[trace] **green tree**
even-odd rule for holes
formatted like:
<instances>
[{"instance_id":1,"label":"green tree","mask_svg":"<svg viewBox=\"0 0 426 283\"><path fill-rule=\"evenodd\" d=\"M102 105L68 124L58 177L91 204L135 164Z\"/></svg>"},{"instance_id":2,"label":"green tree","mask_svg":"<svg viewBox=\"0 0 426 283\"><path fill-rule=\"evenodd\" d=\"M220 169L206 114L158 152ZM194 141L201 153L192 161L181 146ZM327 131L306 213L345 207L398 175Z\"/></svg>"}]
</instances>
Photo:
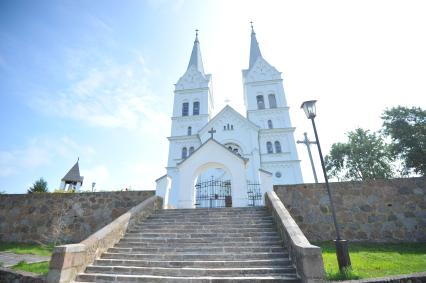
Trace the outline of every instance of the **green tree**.
<instances>
[{"instance_id":1,"label":"green tree","mask_svg":"<svg viewBox=\"0 0 426 283\"><path fill-rule=\"evenodd\" d=\"M396 155L403 161L406 170L414 170L415 173L426 175L426 111L418 107L407 108L407 107L398 106L385 110L381 118L383 119L383 133L392 139L392 152Z\"/></svg>"},{"instance_id":2,"label":"green tree","mask_svg":"<svg viewBox=\"0 0 426 283\"><path fill-rule=\"evenodd\" d=\"M336 143L332 145L330 154L325 157L326 170L330 177L335 177L340 180L361 180L384 179L393 177L393 173L392 166L393 158L390 146L386 144L381 136L375 133L370 133L370 131L359 128L347 133L348 143Z\"/></svg>"},{"instance_id":3,"label":"green tree","mask_svg":"<svg viewBox=\"0 0 426 283\"><path fill-rule=\"evenodd\" d=\"M46 193L48 192L47 183L43 178L40 178L40 179L34 182L33 186L28 189L28 193Z\"/></svg>"}]
</instances>

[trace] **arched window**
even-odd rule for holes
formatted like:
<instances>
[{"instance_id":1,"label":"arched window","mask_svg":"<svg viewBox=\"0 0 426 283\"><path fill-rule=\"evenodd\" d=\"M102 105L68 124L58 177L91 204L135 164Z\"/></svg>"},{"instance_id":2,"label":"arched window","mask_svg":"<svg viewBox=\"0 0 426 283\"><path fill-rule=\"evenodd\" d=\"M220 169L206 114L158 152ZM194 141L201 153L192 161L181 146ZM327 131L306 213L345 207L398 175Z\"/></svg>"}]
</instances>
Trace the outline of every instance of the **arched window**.
<instances>
[{"instance_id":1,"label":"arched window","mask_svg":"<svg viewBox=\"0 0 426 283\"><path fill-rule=\"evenodd\" d=\"M269 107L272 108L277 108L276 99L274 94L270 94L268 95Z\"/></svg>"},{"instance_id":2,"label":"arched window","mask_svg":"<svg viewBox=\"0 0 426 283\"><path fill-rule=\"evenodd\" d=\"M275 151L276 153L280 153L282 152L281 147L281 145L279 141L275 141L274 143L275 147Z\"/></svg>"},{"instance_id":3,"label":"arched window","mask_svg":"<svg viewBox=\"0 0 426 283\"><path fill-rule=\"evenodd\" d=\"M189 104L188 102L184 102L182 105L182 116L188 116L189 112Z\"/></svg>"},{"instance_id":4,"label":"arched window","mask_svg":"<svg viewBox=\"0 0 426 283\"><path fill-rule=\"evenodd\" d=\"M266 144L267 148L267 153L273 153L273 150L272 143L268 141Z\"/></svg>"},{"instance_id":5,"label":"arched window","mask_svg":"<svg viewBox=\"0 0 426 283\"><path fill-rule=\"evenodd\" d=\"M192 135L192 128L190 125L187 130L187 134L188 136Z\"/></svg>"},{"instance_id":6,"label":"arched window","mask_svg":"<svg viewBox=\"0 0 426 283\"><path fill-rule=\"evenodd\" d=\"M191 155L194 151L194 147L191 146L189 149L189 155Z\"/></svg>"},{"instance_id":7,"label":"arched window","mask_svg":"<svg viewBox=\"0 0 426 283\"><path fill-rule=\"evenodd\" d=\"M199 115L200 106L200 102L197 101L193 103L193 115Z\"/></svg>"},{"instance_id":8,"label":"arched window","mask_svg":"<svg viewBox=\"0 0 426 283\"><path fill-rule=\"evenodd\" d=\"M188 148L184 147L182 149L182 159L185 159L187 156L187 149Z\"/></svg>"},{"instance_id":9,"label":"arched window","mask_svg":"<svg viewBox=\"0 0 426 283\"><path fill-rule=\"evenodd\" d=\"M258 109L265 109L264 100L263 95L258 95L257 97L256 95L257 105Z\"/></svg>"},{"instance_id":10,"label":"arched window","mask_svg":"<svg viewBox=\"0 0 426 283\"><path fill-rule=\"evenodd\" d=\"M269 120L267 121L268 127L269 129L273 129L273 124L271 120Z\"/></svg>"}]
</instances>

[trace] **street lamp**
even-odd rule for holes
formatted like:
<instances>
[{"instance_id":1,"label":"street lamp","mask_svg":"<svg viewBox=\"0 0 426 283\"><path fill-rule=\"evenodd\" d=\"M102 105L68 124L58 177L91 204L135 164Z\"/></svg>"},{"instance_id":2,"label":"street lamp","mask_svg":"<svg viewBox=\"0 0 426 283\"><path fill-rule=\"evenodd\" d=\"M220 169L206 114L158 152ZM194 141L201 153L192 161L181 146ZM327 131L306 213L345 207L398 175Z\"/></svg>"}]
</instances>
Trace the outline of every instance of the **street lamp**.
<instances>
[{"instance_id":1,"label":"street lamp","mask_svg":"<svg viewBox=\"0 0 426 283\"><path fill-rule=\"evenodd\" d=\"M346 268L351 266L351 264L348 247L348 242L340 237L339 226L336 217L333 199L330 190L328 179L326 172L325 165L315 124L314 119L316 115L316 108L315 106L316 100L312 100L310 101L306 101L302 103L301 107L304 111L308 119L312 121L315 137L318 148L320 158L323 172L327 191L329 197L333 220L336 232L336 241L335 239L336 252L339 268L341 271Z\"/></svg>"},{"instance_id":2,"label":"street lamp","mask_svg":"<svg viewBox=\"0 0 426 283\"><path fill-rule=\"evenodd\" d=\"M94 192L94 188L96 184L96 182L92 182L92 192Z\"/></svg>"}]
</instances>

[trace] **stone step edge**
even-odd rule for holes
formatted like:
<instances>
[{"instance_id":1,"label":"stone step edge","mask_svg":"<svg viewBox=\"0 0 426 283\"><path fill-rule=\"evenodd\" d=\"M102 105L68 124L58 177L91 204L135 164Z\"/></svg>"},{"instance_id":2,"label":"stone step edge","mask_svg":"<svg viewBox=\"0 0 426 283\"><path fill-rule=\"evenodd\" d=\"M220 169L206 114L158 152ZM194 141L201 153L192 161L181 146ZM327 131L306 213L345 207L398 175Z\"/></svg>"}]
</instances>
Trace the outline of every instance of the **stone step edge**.
<instances>
[{"instance_id":1,"label":"stone step edge","mask_svg":"<svg viewBox=\"0 0 426 283\"><path fill-rule=\"evenodd\" d=\"M215 243L203 243L202 247L198 244L188 243L168 243L164 244L160 243L153 243L147 242L147 243L135 241L130 241L128 242L119 242L112 248L130 248L128 247L120 247L123 245L133 245L137 248L218 248L220 247L225 248L257 248L280 247L284 247L281 241L269 242L243 242L245 243L237 242L230 242L225 246L219 246Z\"/></svg>"},{"instance_id":2,"label":"stone step edge","mask_svg":"<svg viewBox=\"0 0 426 283\"><path fill-rule=\"evenodd\" d=\"M264 271L273 270L294 270L294 267L290 266L278 267L277 266L271 267L237 267L227 268L219 267L215 268L209 267L148 267L117 265L104 265L106 266L94 265L87 265L87 268L122 268L126 269L145 270L149 269L150 270L170 270L177 271L182 270L201 271L205 270L206 271L238 271L245 270L243 271L266 270Z\"/></svg>"},{"instance_id":3,"label":"stone step edge","mask_svg":"<svg viewBox=\"0 0 426 283\"><path fill-rule=\"evenodd\" d=\"M192 260L182 261L172 260L168 261L152 260L148 260L126 259L107 259L99 258L101 259L96 259L96 261L119 261L124 262L122 261L135 262L145 262L158 263L162 263L166 262L171 263L191 262L196 263L256 263L263 262L261 263L280 262L291 262L290 259L286 258L261 259L241 260Z\"/></svg>"},{"instance_id":4,"label":"stone step edge","mask_svg":"<svg viewBox=\"0 0 426 283\"><path fill-rule=\"evenodd\" d=\"M266 279L277 280L300 280L296 274L278 275L274 276L270 275L262 276L261 275L255 276L225 276L221 277L217 276L202 276L182 277L170 276L148 275L129 275L125 274L121 275L100 273L79 273L78 276L91 276L98 277L96 276L110 277L116 277L133 279L144 278L158 279L181 280L239 280L262 280ZM81 280L76 282L82 282Z\"/></svg>"},{"instance_id":5,"label":"stone step edge","mask_svg":"<svg viewBox=\"0 0 426 283\"><path fill-rule=\"evenodd\" d=\"M263 252L257 253L250 252L246 253L238 253L238 255L250 254L251 255L282 255L282 258L288 258L289 255L288 252ZM158 256L162 254L154 253L156 254L148 253L119 253L105 252L101 255L107 255L105 254L112 255L125 255L144 256ZM228 253L218 254L219 253L211 254L207 254L203 253L202 256L213 256L228 255L232 253ZM192 256L198 254L168 254L170 255L183 256L188 255ZM183 260L181 261L185 261L187 260ZM163 255L166 256L168 255Z\"/></svg>"}]
</instances>

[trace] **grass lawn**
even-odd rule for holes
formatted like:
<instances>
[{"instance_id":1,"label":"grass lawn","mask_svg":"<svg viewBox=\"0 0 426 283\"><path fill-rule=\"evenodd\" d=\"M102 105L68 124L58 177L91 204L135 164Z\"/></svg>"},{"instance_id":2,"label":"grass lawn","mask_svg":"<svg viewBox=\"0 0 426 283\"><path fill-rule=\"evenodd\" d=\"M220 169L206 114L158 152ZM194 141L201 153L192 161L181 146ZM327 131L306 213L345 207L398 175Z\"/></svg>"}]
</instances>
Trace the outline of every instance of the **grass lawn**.
<instances>
[{"instance_id":1,"label":"grass lawn","mask_svg":"<svg viewBox=\"0 0 426 283\"><path fill-rule=\"evenodd\" d=\"M334 243L324 242L314 244L321 247L327 278L329 280L344 280L351 279L374 278L394 275L407 274L426 271L426 243L385 244L363 243L350 243L349 248L352 266L352 270L345 274L339 273L335 250Z\"/></svg>"},{"instance_id":2,"label":"grass lawn","mask_svg":"<svg viewBox=\"0 0 426 283\"><path fill-rule=\"evenodd\" d=\"M47 275L49 267L49 262L47 262L33 263L29 264L24 261L21 262L13 266L12 269L30 272L38 274Z\"/></svg>"},{"instance_id":3,"label":"grass lawn","mask_svg":"<svg viewBox=\"0 0 426 283\"><path fill-rule=\"evenodd\" d=\"M53 246L49 245L32 244L24 243L20 243L0 242L0 251L13 253L18 254L31 254L43 256L51 256L53 250ZM49 263L48 261L44 262L36 263L29 264L23 261L11 267L13 269L35 273L45 275L48 273Z\"/></svg>"},{"instance_id":4,"label":"grass lawn","mask_svg":"<svg viewBox=\"0 0 426 283\"><path fill-rule=\"evenodd\" d=\"M53 250L53 246L44 245L36 244L20 243L0 242L0 251L9 252L17 254L31 254L43 256L51 256Z\"/></svg>"}]
</instances>

